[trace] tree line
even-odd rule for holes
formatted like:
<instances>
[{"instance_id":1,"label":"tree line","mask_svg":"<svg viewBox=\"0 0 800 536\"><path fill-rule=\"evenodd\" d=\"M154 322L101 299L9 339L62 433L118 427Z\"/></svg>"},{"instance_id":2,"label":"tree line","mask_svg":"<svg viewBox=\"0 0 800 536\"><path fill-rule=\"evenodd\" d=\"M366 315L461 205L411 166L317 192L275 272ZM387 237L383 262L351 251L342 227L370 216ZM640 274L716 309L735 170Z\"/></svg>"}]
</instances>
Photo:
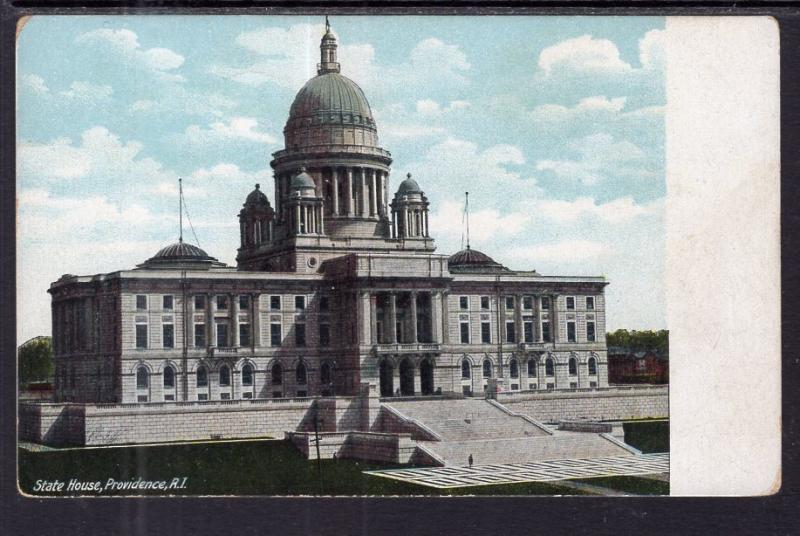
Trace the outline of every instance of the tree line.
<instances>
[{"instance_id":1,"label":"tree line","mask_svg":"<svg viewBox=\"0 0 800 536\"><path fill-rule=\"evenodd\" d=\"M614 346L623 348L629 351L657 351L662 353L668 355L669 349L668 330L633 330L619 329L611 333L608 333L606 340L609 347Z\"/></svg>"}]
</instances>

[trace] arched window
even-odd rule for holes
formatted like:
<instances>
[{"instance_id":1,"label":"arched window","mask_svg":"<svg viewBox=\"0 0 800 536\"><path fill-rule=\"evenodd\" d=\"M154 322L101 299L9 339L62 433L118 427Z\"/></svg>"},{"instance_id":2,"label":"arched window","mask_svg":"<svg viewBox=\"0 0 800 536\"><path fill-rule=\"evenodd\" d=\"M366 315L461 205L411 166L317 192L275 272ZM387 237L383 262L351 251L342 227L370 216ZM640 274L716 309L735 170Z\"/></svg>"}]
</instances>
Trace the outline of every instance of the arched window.
<instances>
[{"instance_id":1,"label":"arched window","mask_svg":"<svg viewBox=\"0 0 800 536\"><path fill-rule=\"evenodd\" d=\"M305 364L301 362L297 365L296 374L296 381L298 385L305 385L307 382L307 372Z\"/></svg>"},{"instance_id":2,"label":"arched window","mask_svg":"<svg viewBox=\"0 0 800 536\"><path fill-rule=\"evenodd\" d=\"M247 386L253 386L253 367L248 363L243 366L242 371L242 385Z\"/></svg>"},{"instance_id":3,"label":"arched window","mask_svg":"<svg viewBox=\"0 0 800 536\"><path fill-rule=\"evenodd\" d=\"M230 369L227 365L223 365L219 370L219 386L230 386Z\"/></svg>"},{"instance_id":4,"label":"arched window","mask_svg":"<svg viewBox=\"0 0 800 536\"><path fill-rule=\"evenodd\" d=\"M206 366L201 366L197 368L196 379L196 383L197 387L206 387L208 384L208 372Z\"/></svg>"},{"instance_id":5,"label":"arched window","mask_svg":"<svg viewBox=\"0 0 800 536\"><path fill-rule=\"evenodd\" d=\"M596 375L597 373L597 363L595 358L591 357L588 361L588 371L589 375Z\"/></svg>"},{"instance_id":6,"label":"arched window","mask_svg":"<svg viewBox=\"0 0 800 536\"><path fill-rule=\"evenodd\" d=\"M537 375L537 364L535 359L529 359L527 363L527 369L529 378L530 377L536 377Z\"/></svg>"},{"instance_id":7,"label":"arched window","mask_svg":"<svg viewBox=\"0 0 800 536\"><path fill-rule=\"evenodd\" d=\"M569 376L573 376L577 375L577 359L573 357L572 356L569 360Z\"/></svg>"},{"instance_id":8,"label":"arched window","mask_svg":"<svg viewBox=\"0 0 800 536\"><path fill-rule=\"evenodd\" d=\"M271 370L271 383L274 385L282 385L283 373L282 368L280 364L276 362L273 366Z\"/></svg>"},{"instance_id":9,"label":"arched window","mask_svg":"<svg viewBox=\"0 0 800 536\"><path fill-rule=\"evenodd\" d=\"M462 379L469 379L471 376L471 368L470 363L467 359L463 359L461 365L461 366Z\"/></svg>"},{"instance_id":10,"label":"arched window","mask_svg":"<svg viewBox=\"0 0 800 536\"><path fill-rule=\"evenodd\" d=\"M492 376L492 364L490 360L486 358L483 362L483 377L486 378L491 378Z\"/></svg>"},{"instance_id":11,"label":"arched window","mask_svg":"<svg viewBox=\"0 0 800 536\"><path fill-rule=\"evenodd\" d=\"M172 366L167 365L164 369L163 374L163 386L166 388L175 388L175 372Z\"/></svg>"},{"instance_id":12,"label":"arched window","mask_svg":"<svg viewBox=\"0 0 800 536\"><path fill-rule=\"evenodd\" d=\"M143 389L148 387L148 372L145 366L141 366L137 368L136 377L136 383L137 389Z\"/></svg>"},{"instance_id":13,"label":"arched window","mask_svg":"<svg viewBox=\"0 0 800 536\"><path fill-rule=\"evenodd\" d=\"M326 362L322 364L320 371L320 380L322 385L328 385L332 383L331 363Z\"/></svg>"},{"instance_id":14,"label":"arched window","mask_svg":"<svg viewBox=\"0 0 800 536\"><path fill-rule=\"evenodd\" d=\"M545 364L545 368L546 376L550 377L554 376L554 363L552 358L547 358Z\"/></svg>"},{"instance_id":15,"label":"arched window","mask_svg":"<svg viewBox=\"0 0 800 536\"><path fill-rule=\"evenodd\" d=\"M519 376L519 370L518 363L516 359L512 359L510 362L510 377L513 378L518 378Z\"/></svg>"}]
</instances>

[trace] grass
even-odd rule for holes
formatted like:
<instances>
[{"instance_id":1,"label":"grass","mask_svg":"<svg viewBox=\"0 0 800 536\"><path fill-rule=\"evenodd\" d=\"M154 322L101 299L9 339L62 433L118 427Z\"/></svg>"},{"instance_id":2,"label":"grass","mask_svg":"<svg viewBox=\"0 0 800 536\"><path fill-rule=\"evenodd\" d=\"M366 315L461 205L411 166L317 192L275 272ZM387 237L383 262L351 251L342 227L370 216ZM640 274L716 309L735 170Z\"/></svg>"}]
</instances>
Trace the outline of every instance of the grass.
<instances>
[{"instance_id":1,"label":"grass","mask_svg":"<svg viewBox=\"0 0 800 536\"><path fill-rule=\"evenodd\" d=\"M605 477L582 479L576 479L575 482L581 482L592 485L635 495L669 495L669 483L663 481L635 476L618 476L614 477Z\"/></svg>"},{"instance_id":2,"label":"grass","mask_svg":"<svg viewBox=\"0 0 800 536\"><path fill-rule=\"evenodd\" d=\"M632 421L623 423L626 443L640 450L644 453L669 452L669 420L643 420L641 421Z\"/></svg>"}]
</instances>

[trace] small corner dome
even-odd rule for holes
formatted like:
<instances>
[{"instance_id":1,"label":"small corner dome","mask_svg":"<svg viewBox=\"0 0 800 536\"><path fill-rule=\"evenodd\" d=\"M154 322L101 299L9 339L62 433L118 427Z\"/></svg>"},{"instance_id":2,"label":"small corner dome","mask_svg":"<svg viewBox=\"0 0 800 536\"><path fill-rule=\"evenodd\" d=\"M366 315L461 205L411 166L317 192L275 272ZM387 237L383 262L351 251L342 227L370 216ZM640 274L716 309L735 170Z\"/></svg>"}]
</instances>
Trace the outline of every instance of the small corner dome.
<instances>
[{"instance_id":1,"label":"small corner dome","mask_svg":"<svg viewBox=\"0 0 800 536\"><path fill-rule=\"evenodd\" d=\"M216 258L212 257L199 247L182 241L178 241L165 247L160 250L152 257L146 260L143 264L139 265L140 268L154 268L174 266L195 266L200 267L223 266Z\"/></svg>"},{"instance_id":2,"label":"small corner dome","mask_svg":"<svg viewBox=\"0 0 800 536\"><path fill-rule=\"evenodd\" d=\"M252 205L260 205L269 204L268 199L266 195L260 190L260 184L256 184L254 190L247 196L245 204Z\"/></svg>"},{"instance_id":3,"label":"small corner dome","mask_svg":"<svg viewBox=\"0 0 800 536\"><path fill-rule=\"evenodd\" d=\"M397 193L401 195L405 194L418 193L420 194L423 193L417 182L411 178L411 174L409 173L406 179L402 181L398 188Z\"/></svg>"},{"instance_id":4,"label":"small corner dome","mask_svg":"<svg viewBox=\"0 0 800 536\"><path fill-rule=\"evenodd\" d=\"M312 178L305 170L305 168L301 168L300 173L292 178L290 185L290 189L294 190L311 189L316 189L315 183Z\"/></svg>"},{"instance_id":5,"label":"small corner dome","mask_svg":"<svg viewBox=\"0 0 800 536\"><path fill-rule=\"evenodd\" d=\"M468 245L467 248L456 253L450 256L448 260L448 266L451 271L458 272L503 272L508 271L508 269L487 255L477 250L471 249Z\"/></svg>"}]
</instances>

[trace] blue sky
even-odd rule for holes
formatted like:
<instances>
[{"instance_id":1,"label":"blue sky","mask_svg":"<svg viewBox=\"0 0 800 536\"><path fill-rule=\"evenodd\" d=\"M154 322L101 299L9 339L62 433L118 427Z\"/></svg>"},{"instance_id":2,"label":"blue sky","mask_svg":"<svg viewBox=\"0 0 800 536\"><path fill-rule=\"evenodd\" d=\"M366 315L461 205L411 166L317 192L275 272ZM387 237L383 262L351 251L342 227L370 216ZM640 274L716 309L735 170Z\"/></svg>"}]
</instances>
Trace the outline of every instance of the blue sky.
<instances>
[{"instance_id":1,"label":"blue sky","mask_svg":"<svg viewBox=\"0 0 800 536\"><path fill-rule=\"evenodd\" d=\"M663 283L664 247L664 18L633 17L336 17L330 20L339 40L342 72L363 87L377 120L381 145L393 153L392 189L411 171L432 202L431 230L442 254L460 250L463 191L470 190L472 245L513 269L534 269L546 275L607 275L608 328L666 328ZM323 17L86 17L33 17L18 39L18 254L21 339L50 332L48 284L64 273L89 274L133 267L178 237L177 178L184 177L188 209L201 246L222 261L233 264L238 243L237 211L255 182L263 183L272 201L271 153L282 148L282 129L295 93L315 73Z\"/></svg>"}]
</instances>

